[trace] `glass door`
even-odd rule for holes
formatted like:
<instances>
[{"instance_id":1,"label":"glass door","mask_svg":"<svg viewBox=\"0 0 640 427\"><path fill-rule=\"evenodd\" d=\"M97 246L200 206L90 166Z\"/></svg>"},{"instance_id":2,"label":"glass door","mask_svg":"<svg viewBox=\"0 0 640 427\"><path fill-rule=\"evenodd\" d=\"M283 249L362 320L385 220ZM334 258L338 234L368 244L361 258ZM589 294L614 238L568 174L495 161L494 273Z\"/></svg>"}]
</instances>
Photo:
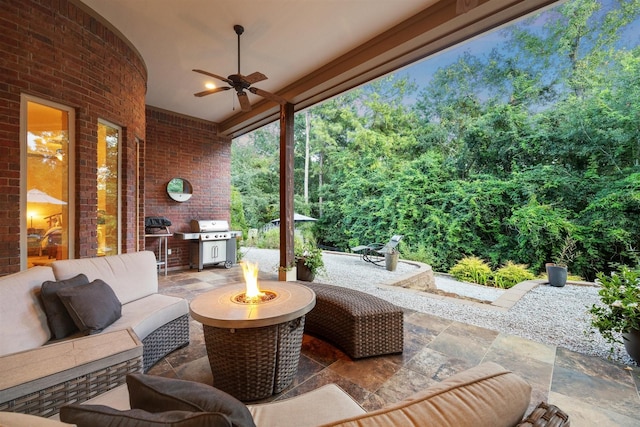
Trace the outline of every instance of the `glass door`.
<instances>
[{"instance_id":1,"label":"glass door","mask_svg":"<svg viewBox=\"0 0 640 427\"><path fill-rule=\"evenodd\" d=\"M22 147L24 188L26 204L24 211L22 236L26 236L26 260L26 266L45 265L57 259L69 258L70 248L71 209L70 204L70 159L72 132L70 125L73 119L73 109L28 97L23 97L23 134L24 142Z\"/></svg>"}]
</instances>

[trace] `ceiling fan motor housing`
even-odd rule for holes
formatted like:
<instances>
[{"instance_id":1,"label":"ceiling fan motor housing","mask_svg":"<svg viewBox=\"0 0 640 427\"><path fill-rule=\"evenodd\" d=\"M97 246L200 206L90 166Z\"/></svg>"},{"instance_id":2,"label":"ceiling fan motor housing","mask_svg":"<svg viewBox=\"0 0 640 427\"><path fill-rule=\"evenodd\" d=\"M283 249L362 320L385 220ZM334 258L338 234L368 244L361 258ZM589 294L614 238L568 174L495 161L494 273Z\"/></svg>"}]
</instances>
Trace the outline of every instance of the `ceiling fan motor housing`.
<instances>
[{"instance_id":1,"label":"ceiling fan motor housing","mask_svg":"<svg viewBox=\"0 0 640 427\"><path fill-rule=\"evenodd\" d=\"M240 43L241 35L244 31L244 27L240 25L234 25L234 30L238 37L238 73L229 75L226 79L218 75L201 70L195 68L193 71L215 78L229 84L229 87L219 87L196 93L193 95L200 97L208 95L233 88L235 89L243 111L251 111L251 106L247 94L245 90L257 95L263 97L280 104L287 103L286 99L272 93L250 86L254 83L268 79L265 75L259 72L255 72L244 77L240 72Z\"/></svg>"},{"instance_id":2,"label":"ceiling fan motor housing","mask_svg":"<svg viewBox=\"0 0 640 427\"><path fill-rule=\"evenodd\" d=\"M238 74L228 75L228 79L232 81L233 82L233 86L236 90L241 89L248 89L250 85L251 84L246 81L245 81L241 75Z\"/></svg>"}]
</instances>

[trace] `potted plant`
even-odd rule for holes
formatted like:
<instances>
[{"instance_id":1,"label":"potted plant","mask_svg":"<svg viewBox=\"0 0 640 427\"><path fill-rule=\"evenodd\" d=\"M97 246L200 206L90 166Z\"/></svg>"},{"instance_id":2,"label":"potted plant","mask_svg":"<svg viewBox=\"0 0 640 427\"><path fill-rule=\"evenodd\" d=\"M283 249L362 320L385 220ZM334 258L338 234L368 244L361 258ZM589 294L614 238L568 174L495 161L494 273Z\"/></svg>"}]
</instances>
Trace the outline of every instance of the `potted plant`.
<instances>
[{"instance_id":1,"label":"potted plant","mask_svg":"<svg viewBox=\"0 0 640 427\"><path fill-rule=\"evenodd\" d=\"M316 245L309 243L304 243L304 244L294 249L297 271L297 279L310 282L313 281L317 273L324 268L324 264L322 256L322 252Z\"/></svg>"},{"instance_id":2,"label":"potted plant","mask_svg":"<svg viewBox=\"0 0 640 427\"><path fill-rule=\"evenodd\" d=\"M577 254L576 251L576 241L569 235L567 235L558 255L554 260L554 263L546 263L546 269L548 281L551 286L557 287L561 287L565 286L568 275L568 266L575 258Z\"/></svg>"},{"instance_id":3,"label":"potted plant","mask_svg":"<svg viewBox=\"0 0 640 427\"><path fill-rule=\"evenodd\" d=\"M603 338L612 345L611 352L615 343L622 343L630 357L640 364L640 269L636 267L635 269L622 265L608 276L602 273L598 273L596 281L601 287L599 291L600 303L592 305L589 311L592 315L591 326L599 331Z\"/></svg>"}]
</instances>

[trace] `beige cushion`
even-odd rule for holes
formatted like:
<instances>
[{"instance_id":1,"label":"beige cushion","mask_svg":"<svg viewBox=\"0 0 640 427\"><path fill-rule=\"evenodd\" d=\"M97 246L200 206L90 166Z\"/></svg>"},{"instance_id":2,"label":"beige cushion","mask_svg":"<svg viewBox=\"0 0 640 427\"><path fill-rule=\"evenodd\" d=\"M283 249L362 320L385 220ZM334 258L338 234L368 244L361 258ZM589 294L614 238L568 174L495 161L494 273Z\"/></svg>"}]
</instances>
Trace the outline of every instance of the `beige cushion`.
<instances>
[{"instance_id":1,"label":"beige cushion","mask_svg":"<svg viewBox=\"0 0 640 427\"><path fill-rule=\"evenodd\" d=\"M263 404L247 405L257 427L310 427L325 423L334 422L351 417L364 414L364 409L348 394L335 384L329 384L301 395L279 401Z\"/></svg>"},{"instance_id":2,"label":"beige cushion","mask_svg":"<svg viewBox=\"0 0 640 427\"><path fill-rule=\"evenodd\" d=\"M22 272L0 277L0 356L39 347L46 343L51 337L44 310L39 299L40 288L43 282L56 280L50 267L37 266Z\"/></svg>"},{"instance_id":3,"label":"beige cushion","mask_svg":"<svg viewBox=\"0 0 640 427\"><path fill-rule=\"evenodd\" d=\"M247 405L257 427L309 427L328 422L333 422L365 413L364 409L336 384L329 384L301 395L289 399L263 404ZM130 409L129 396L126 384L117 387L86 402L86 404L99 404L122 410ZM51 419L59 419L56 413Z\"/></svg>"},{"instance_id":4,"label":"beige cushion","mask_svg":"<svg viewBox=\"0 0 640 427\"><path fill-rule=\"evenodd\" d=\"M115 293L119 301L123 304L139 299L151 294L157 293L158 287L156 260L154 253L150 251L136 252L102 257L55 261L51 264L55 275L56 280L65 280L81 273L85 274L90 281L100 279L109 284Z\"/></svg>"},{"instance_id":5,"label":"beige cushion","mask_svg":"<svg viewBox=\"0 0 640 427\"><path fill-rule=\"evenodd\" d=\"M68 427L75 426L75 424L69 424L61 422L57 420L48 419L33 415L29 415L17 413L5 412L0 412L0 426L15 427Z\"/></svg>"},{"instance_id":6,"label":"beige cushion","mask_svg":"<svg viewBox=\"0 0 640 427\"><path fill-rule=\"evenodd\" d=\"M108 332L128 328L132 328L140 340L144 340L147 336L158 328L186 314L189 312L188 303L185 299L161 294L153 294L139 300L133 301L122 306L121 317L102 332Z\"/></svg>"},{"instance_id":7,"label":"beige cushion","mask_svg":"<svg viewBox=\"0 0 640 427\"><path fill-rule=\"evenodd\" d=\"M264 404L248 405L257 427L361 426L443 427L448 426L463 427L467 426L480 427L512 427L520 422L529 404L531 388L524 380L494 363L486 363L453 376L401 402L378 411L367 413L345 392L333 383L296 397ZM87 402L103 404L122 410L129 408L127 386L120 386Z\"/></svg>"},{"instance_id":8,"label":"beige cushion","mask_svg":"<svg viewBox=\"0 0 640 427\"><path fill-rule=\"evenodd\" d=\"M494 363L485 363L455 375L405 400L386 408L340 422L323 424L323 426L357 427L390 426L416 427L431 426L446 427L511 427L517 425L522 419L530 401L531 388L524 380Z\"/></svg>"}]
</instances>

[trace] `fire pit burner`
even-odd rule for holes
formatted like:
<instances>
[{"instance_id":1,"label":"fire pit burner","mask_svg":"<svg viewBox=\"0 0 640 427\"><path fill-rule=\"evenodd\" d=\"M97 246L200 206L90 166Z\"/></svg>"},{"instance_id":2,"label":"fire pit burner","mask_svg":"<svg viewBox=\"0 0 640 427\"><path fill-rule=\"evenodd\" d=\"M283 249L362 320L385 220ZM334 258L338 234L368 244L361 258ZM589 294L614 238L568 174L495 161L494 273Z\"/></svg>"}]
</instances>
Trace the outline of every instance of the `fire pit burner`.
<instances>
[{"instance_id":1,"label":"fire pit burner","mask_svg":"<svg viewBox=\"0 0 640 427\"><path fill-rule=\"evenodd\" d=\"M261 294L255 297L248 297L245 292L235 295L232 299L232 301L237 303L244 304L259 304L267 302L273 300L279 296L275 292L267 291L262 291Z\"/></svg>"}]
</instances>

